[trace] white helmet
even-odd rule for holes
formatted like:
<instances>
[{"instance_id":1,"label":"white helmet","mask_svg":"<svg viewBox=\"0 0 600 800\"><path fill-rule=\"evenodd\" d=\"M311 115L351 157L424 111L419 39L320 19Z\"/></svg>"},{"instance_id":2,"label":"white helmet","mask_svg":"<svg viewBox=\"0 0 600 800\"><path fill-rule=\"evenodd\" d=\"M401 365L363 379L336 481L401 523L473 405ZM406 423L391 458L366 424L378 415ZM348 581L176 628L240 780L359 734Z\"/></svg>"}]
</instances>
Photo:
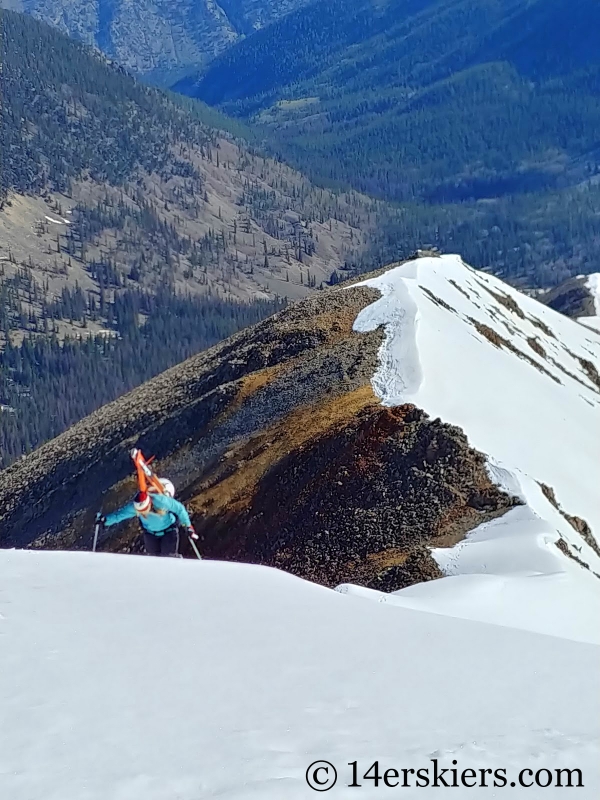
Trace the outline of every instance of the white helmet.
<instances>
[{"instance_id":1,"label":"white helmet","mask_svg":"<svg viewBox=\"0 0 600 800\"><path fill-rule=\"evenodd\" d=\"M161 478L160 481L164 489L164 493L168 496L172 498L175 496L175 489L174 485L170 480L165 478Z\"/></svg>"},{"instance_id":2,"label":"white helmet","mask_svg":"<svg viewBox=\"0 0 600 800\"><path fill-rule=\"evenodd\" d=\"M175 488L173 483L168 479L164 478L160 478L159 480L163 487L164 494L169 497L173 498L175 494ZM149 491L157 491L151 488L150 487Z\"/></svg>"}]
</instances>

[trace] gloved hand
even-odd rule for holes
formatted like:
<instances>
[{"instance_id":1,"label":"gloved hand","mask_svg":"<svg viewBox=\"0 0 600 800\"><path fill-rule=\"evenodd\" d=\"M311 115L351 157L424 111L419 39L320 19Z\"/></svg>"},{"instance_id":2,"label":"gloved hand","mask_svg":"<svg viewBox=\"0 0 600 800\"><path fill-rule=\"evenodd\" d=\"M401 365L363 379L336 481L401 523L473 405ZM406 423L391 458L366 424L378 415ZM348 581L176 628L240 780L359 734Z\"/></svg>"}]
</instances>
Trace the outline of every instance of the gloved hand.
<instances>
[{"instance_id":1,"label":"gloved hand","mask_svg":"<svg viewBox=\"0 0 600 800\"><path fill-rule=\"evenodd\" d=\"M199 538L195 531L194 527L191 525L186 528L187 535L188 533L189 538L196 540Z\"/></svg>"},{"instance_id":2,"label":"gloved hand","mask_svg":"<svg viewBox=\"0 0 600 800\"><path fill-rule=\"evenodd\" d=\"M100 524L100 525L104 526L106 522L106 516L104 515L100 512L98 512L96 516L96 523Z\"/></svg>"}]
</instances>

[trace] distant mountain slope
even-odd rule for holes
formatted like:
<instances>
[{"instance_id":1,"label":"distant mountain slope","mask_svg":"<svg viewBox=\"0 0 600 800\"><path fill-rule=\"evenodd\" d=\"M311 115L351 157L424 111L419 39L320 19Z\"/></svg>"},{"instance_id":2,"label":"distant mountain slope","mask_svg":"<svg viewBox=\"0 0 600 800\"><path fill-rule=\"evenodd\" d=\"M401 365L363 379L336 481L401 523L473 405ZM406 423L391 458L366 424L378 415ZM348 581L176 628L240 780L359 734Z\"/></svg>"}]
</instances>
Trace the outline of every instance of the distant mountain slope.
<instances>
[{"instance_id":1,"label":"distant mountain slope","mask_svg":"<svg viewBox=\"0 0 600 800\"><path fill-rule=\"evenodd\" d=\"M429 242L447 249L459 249L477 264L489 264L508 277L527 275L533 284L537 270L559 272L558 281L591 269L598 256L600 193L596 177L600 167L600 150L597 133L600 125L600 61L596 33L600 20L600 8L594 0L582 0L574 6L567 0L392 0L375 4L367 0L324 0L297 11L236 45L200 74L177 83L177 89L260 124L276 149L314 178L406 204L405 215L390 226L390 242L404 238L408 218L420 227Z\"/></svg>"},{"instance_id":2,"label":"distant mountain slope","mask_svg":"<svg viewBox=\"0 0 600 800\"><path fill-rule=\"evenodd\" d=\"M594 586L600 572L599 519L597 500L600 393L600 339L598 334L464 264L456 256L422 258L396 266L365 283L327 291L303 301L173 369L98 412L0 475L0 517L3 545L89 548L95 510L116 508L133 490L128 449L135 444L159 457L159 471L171 477L191 510L206 556L274 565L329 585L345 581L387 591L441 576L464 549L471 573L480 548L464 535L497 518L529 531L522 549L513 550L508 538L493 545L487 564L496 576L538 569L581 573ZM104 534L103 546L110 550L136 550L137 524ZM435 554L439 548L451 550L446 561Z\"/></svg>"},{"instance_id":3,"label":"distant mountain slope","mask_svg":"<svg viewBox=\"0 0 600 800\"><path fill-rule=\"evenodd\" d=\"M0 186L0 408L0 464L0 468L105 403L170 366L282 306L281 297L296 298L316 291L336 270L361 258L376 220L376 204L355 194L343 196L319 189L282 162L265 158L241 136L253 137L246 128L203 105L148 88L90 48L25 15L0 10L0 47L2 51L2 90ZM72 340L66 349L58 346L68 335Z\"/></svg>"},{"instance_id":4,"label":"distant mountain slope","mask_svg":"<svg viewBox=\"0 0 600 800\"><path fill-rule=\"evenodd\" d=\"M302 4L305 0L195 0L100 0L96 4L84 0L0 0L0 6L27 13L90 45L95 45L124 66L139 74L147 74L158 80L163 80L193 66L205 63L239 39Z\"/></svg>"},{"instance_id":5,"label":"distant mountain slope","mask_svg":"<svg viewBox=\"0 0 600 800\"><path fill-rule=\"evenodd\" d=\"M292 284L300 284L299 265L304 265L304 288L311 288L307 269L321 282L364 239L360 235L352 243L349 222L360 222L373 205L356 198L343 199L313 188L303 177L279 163L268 161L223 130L245 135L246 129L205 107L147 88L88 48L75 43L50 28L20 15L1 11L4 61L3 144L10 157L3 160L0 199L12 193L0 211L0 224L5 228L0 255L10 263L35 262L54 239L49 253L55 273L60 273L66 255L71 269L101 261L109 272L145 285L174 281L193 291L217 279L225 292L263 288L271 273L279 275L279 294L293 294ZM346 253L336 231L350 244ZM319 239L311 224L321 227Z\"/></svg>"},{"instance_id":6,"label":"distant mountain slope","mask_svg":"<svg viewBox=\"0 0 600 800\"><path fill-rule=\"evenodd\" d=\"M368 0L317 0L238 44L214 62L199 79L197 94L214 104L244 99L248 106L254 96L259 107L268 106L277 95L302 97L306 88L318 89L323 101L344 97L346 106L350 106L352 95L365 88L405 90L393 97L402 109L402 99L411 100L415 89L428 86L466 69L489 63L505 62L514 66L520 74L539 80L599 66L594 29L600 18L600 9L590 0L582 0L574 10L566 0L440 0L388 0L375 4ZM277 40L282 45L279 49L273 46ZM245 70L237 69L243 62Z\"/></svg>"}]
</instances>

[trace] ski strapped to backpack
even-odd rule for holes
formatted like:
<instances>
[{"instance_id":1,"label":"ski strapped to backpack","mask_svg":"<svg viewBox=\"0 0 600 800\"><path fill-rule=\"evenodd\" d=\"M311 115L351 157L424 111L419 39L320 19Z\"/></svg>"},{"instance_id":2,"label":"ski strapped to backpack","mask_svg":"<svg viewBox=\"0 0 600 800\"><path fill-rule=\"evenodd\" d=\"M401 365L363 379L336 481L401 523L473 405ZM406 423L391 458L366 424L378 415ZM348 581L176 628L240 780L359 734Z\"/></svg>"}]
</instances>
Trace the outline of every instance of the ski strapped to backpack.
<instances>
[{"instance_id":1,"label":"ski strapped to backpack","mask_svg":"<svg viewBox=\"0 0 600 800\"><path fill-rule=\"evenodd\" d=\"M136 468L139 490L142 492L147 492L149 488L159 493L164 494L164 487L158 478L150 467L154 457L146 460L140 449L134 448L129 452Z\"/></svg>"}]
</instances>

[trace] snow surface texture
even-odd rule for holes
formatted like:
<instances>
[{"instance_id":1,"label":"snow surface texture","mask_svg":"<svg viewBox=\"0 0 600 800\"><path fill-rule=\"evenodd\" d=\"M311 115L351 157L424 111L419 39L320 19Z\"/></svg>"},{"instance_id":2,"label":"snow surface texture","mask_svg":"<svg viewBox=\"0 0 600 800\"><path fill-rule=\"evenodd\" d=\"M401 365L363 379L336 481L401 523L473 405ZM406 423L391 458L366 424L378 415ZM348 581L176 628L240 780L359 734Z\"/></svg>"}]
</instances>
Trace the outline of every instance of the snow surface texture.
<instances>
[{"instance_id":1,"label":"snow surface texture","mask_svg":"<svg viewBox=\"0 0 600 800\"><path fill-rule=\"evenodd\" d=\"M357 760L364 773L376 758L384 768L429 768L434 757L445 767L506 769L509 781L523 768L580 768L585 788L569 790L585 800L598 797L600 695L597 690L600 647L348 597L274 570L247 565L155 559L121 555L0 550L0 660L0 797L10 800L304 800L316 796L304 782L308 765L325 758L338 767L339 783L327 798L443 797L445 792L462 800L478 797L564 797L568 789L418 788L390 790L364 780L361 790L351 789L348 762Z\"/></svg>"},{"instance_id":2,"label":"snow surface texture","mask_svg":"<svg viewBox=\"0 0 600 800\"><path fill-rule=\"evenodd\" d=\"M357 331L370 331L384 324L387 333L379 354L380 366L372 381L374 389L385 405L415 404L433 417L463 428L472 446L487 455L491 478L509 493L522 499L525 505L475 531L456 547L432 551L448 578L403 590L392 598L347 586L341 590L411 607L563 636L574 640L600 642L600 557L542 491L541 482L552 488L562 512L583 518L600 540L600 505L597 494L600 483L600 392L587 363L600 370L600 336L494 278L469 268L457 255L416 259L364 283L382 291L382 298L363 310L354 324ZM589 570L567 557L555 545L559 539Z\"/></svg>"}]
</instances>

